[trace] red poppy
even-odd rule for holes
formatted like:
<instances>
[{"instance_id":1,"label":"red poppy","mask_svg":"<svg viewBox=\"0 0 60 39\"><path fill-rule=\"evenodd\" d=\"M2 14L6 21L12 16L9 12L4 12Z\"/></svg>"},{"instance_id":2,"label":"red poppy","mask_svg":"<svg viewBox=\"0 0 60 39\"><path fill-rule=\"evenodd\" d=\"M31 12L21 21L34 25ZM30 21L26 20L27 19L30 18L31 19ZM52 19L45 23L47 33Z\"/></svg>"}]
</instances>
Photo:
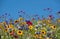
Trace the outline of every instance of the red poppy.
<instances>
[{"instance_id":1,"label":"red poppy","mask_svg":"<svg viewBox=\"0 0 60 39\"><path fill-rule=\"evenodd\" d=\"M27 21L25 22L29 25L32 25L32 22L31 21Z\"/></svg>"}]
</instances>

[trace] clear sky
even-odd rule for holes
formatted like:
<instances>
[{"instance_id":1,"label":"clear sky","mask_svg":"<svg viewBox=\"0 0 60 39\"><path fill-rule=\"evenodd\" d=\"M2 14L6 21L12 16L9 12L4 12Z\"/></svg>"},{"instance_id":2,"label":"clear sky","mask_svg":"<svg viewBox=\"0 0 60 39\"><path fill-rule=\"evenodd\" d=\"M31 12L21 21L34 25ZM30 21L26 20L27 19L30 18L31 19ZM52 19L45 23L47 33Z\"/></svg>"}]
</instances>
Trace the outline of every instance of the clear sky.
<instances>
[{"instance_id":1,"label":"clear sky","mask_svg":"<svg viewBox=\"0 0 60 39\"><path fill-rule=\"evenodd\" d=\"M30 15L35 14L39 14L40 18L43 14L46 18L49 14L55 15L53 16L57 17L56 12L59 11L60 11L60 0L0 0L0 15L4 14L5 13L10 13L11 15L10 19L11 18L17 19L18 18L18 14L17 14L19 10L22 10L26 12L26 14ZM53 10L53 12L51 13L48 12L43 10L45 8L52 8ZM8 16L8 18L9 18L9 17Z\"/></svg>"}]
</instances>

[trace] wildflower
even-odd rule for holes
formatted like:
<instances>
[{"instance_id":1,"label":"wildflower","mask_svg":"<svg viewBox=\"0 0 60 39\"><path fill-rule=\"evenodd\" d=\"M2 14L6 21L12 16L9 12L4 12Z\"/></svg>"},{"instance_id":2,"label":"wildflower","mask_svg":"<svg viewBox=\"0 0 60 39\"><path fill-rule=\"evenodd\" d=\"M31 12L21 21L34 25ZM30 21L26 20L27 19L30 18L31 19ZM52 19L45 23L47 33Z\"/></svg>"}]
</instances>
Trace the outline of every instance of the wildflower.
<instances>
[{"instance_id":1,"label":"wildflower","mask_svg":"<svg viewBox=\"0 0 60 39\"><path fill-rule=\"evenodd\" d=\"M53 29L56 29L56 26L54 25L50 27Z\"/></svg>"},{"instance_id":2,"label":"wildflower","mask_svg":"<svg viewBox=\"0 0 60 39\"><path fill-rule=\"evenodd\" d=\"M22 34L23 36L23 31L19 30L18 29L17 34L21 36Z\"/></svg>"},{"instance_id":3,"label":"wildflower","mask_svg":"<svg viewBox=\"0 0 60 39\"><path fill-rule=\"evenodd\" d=\"M46 32L43 28L41 31L41 34L46 35Z\"/></svg>"},{"instance_id":4,"label":"wildflower","mask_svg":"<svg viewBox=\"0 0 60 39\"><path fill-rule=\"evenodd\" d=\"M11 24L9 24L8 28L13 28L15 27Z\"/></svg>"},{"instance_id":5,"label":"wildflower","mask_svg":"<svg viewBox=\"0 0 60 39\"><path fill-rule=\"evenodd\" d=\"M25 22L29 25L32 25L32 22L31 21L27 21Z\"/></svg>"},{"instance_id":6,"label":"wildflower","mask_svg":"<svg viewBox=\"0 0 60 39\"><path fill-rule=\"evenodd\" d=\"M30 29L33 29L33 26L31 25L27 27Z\"/></svg>"}]
</instances>

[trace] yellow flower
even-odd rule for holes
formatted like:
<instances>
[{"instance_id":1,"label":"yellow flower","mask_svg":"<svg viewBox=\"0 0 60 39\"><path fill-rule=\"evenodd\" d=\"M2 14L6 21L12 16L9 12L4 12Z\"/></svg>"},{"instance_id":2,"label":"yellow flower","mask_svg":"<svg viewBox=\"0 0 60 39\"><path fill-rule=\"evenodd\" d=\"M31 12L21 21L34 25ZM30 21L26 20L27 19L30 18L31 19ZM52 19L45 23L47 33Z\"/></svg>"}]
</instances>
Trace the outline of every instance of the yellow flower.
<instances>
[{"instance_id":1,"label":"yellow flower","mask_svg":"<svg viewBox=\"0 0 60 39\"><path fill-rule=\"evenodd\" d=\"M15 27L11 24L9 24L8 28L13 28Z\"/></svg>"},{"instance_id":2,"label":"yellow flower","mask_svg":"<svg viewBox=\"0 0 60 39\"><path fill-rule=\"evenodd\" d=\"M54 25L51 26L52 29L56 29L56 26Z\"/></svg>"},{"instance_id":3,"label":"yellow flower","mask_svg":"<svg viewBox=\"0 0 60 39\"><path fill-rule=\"evenodd\" d=\"M18 35L23 35L23 31L19 30L17 32Z\"/></svg>"},{"instance_id":4,"label":"yellow flower","mask_svg":"<svg viewBox=\"0 0 60 39\"><path fill-rule=\"evenodd\" d=\"M41 34L46 35L46 30L42 29L41 32Z\"/></svg>"},{"instance_id":5,"label":"yellow flower","mask_svg":"<svg viewBox=\"0 0 60 39\"><path fill-rule=\"evenodd\" d=\"M33 26L31 25L27 27L31 30L32 28L33 30Z\"/></svg>"}]
</instances>

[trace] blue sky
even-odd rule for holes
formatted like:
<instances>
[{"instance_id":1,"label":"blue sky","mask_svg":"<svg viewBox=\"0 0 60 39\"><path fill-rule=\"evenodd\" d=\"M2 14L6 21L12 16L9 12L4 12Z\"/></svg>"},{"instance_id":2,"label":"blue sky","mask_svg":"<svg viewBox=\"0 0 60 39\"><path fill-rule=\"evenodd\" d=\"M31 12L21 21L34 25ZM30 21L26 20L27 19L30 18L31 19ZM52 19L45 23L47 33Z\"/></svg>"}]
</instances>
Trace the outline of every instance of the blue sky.
<instances>
[{"instance_id":1,"label":"blue sky","mask_svg":"<svg viewBox=\"0 0 60 39\"><path fill-rule=\"evenodd\" d=\"M49 14L55 15L53 16L57 17L56 12L59 11L60 11L60 0L0 0L0 15L4 14L5 13L10 13L11 15L11 17L7 17L7 18L11 18L16 19L18 18L18 11L21 10L25 11L27 13L25 14L31 15L35 14L39 14L40 18L43 14L46 18ZM53 10L53 12L51 13L48 12L43 10L45 8L52 8Z\"/></svg>"}]
</instances>

